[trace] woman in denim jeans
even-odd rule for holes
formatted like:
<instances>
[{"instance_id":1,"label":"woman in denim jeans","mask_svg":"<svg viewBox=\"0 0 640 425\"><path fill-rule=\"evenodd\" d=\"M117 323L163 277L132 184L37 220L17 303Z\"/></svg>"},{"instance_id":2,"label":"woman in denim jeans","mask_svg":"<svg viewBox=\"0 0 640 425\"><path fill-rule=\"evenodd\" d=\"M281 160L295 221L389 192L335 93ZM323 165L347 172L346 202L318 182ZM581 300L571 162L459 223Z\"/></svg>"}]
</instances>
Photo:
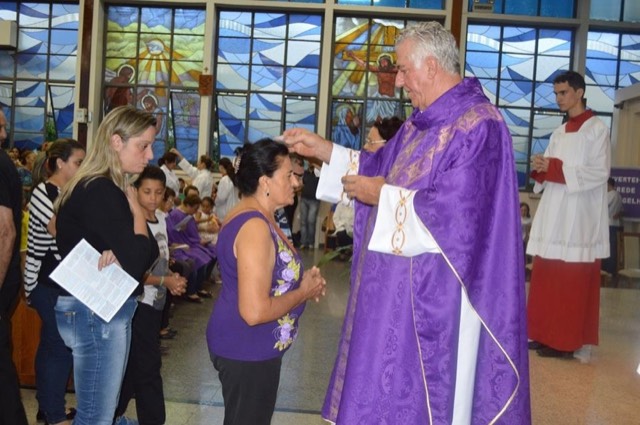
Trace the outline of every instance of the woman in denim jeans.
<instances>
[{"instance_id":1,"label":"woman in denim jeans","mask_svg":"<svg viewBox=\"0 0 640 425\"><path fill-rule=\"evenodd\" d=\"M57 327L54 308L61 287L48 277L59 263L60 258L54 237L55 230L50 227L53 217L53 203L62 187L70 180L77 171L85 156L85 148L75 140L65 139L54 142L47 151L43 165L42 181L37 181L30 198L29 209L28 237L26 268L24 275L25 292L29 305L37 311L42 323L39 342L35 360L37 398L39 410L36 418L52 425L64 423L73 418L75 410L65 411L65 397L66 389L72 367L72 355L61 338Z\"/></svg>"},{"instance_id":2,"label":"woman in denim jeans","mask_svg":"<svg viewBox=\"0 0 640 425\"><path fill-rule=\"evenodd\" d=\"M132 176L141 172L152 158L152 146L156 133L154 116L127 106L121 106L110 112L100 126L87 156L76 174L63 189L55 204L57 214L56 239L61 257L66 256L80 240L84 239L102 254L97 266L99 270L115 262L130 275L142 283L145 273L158 257L158 245L149 233L144 212L138 202L134 188L130 186ZM103 320L76 298L62 291L55 306L58 329L65 343L72 351L74 363L74 375L77 404L76 425L108 425L112 424L127 360L131 337L131 321L136 308L136 297L143 292L140 284L109 323Z\"/></svg>"}]
</instances>

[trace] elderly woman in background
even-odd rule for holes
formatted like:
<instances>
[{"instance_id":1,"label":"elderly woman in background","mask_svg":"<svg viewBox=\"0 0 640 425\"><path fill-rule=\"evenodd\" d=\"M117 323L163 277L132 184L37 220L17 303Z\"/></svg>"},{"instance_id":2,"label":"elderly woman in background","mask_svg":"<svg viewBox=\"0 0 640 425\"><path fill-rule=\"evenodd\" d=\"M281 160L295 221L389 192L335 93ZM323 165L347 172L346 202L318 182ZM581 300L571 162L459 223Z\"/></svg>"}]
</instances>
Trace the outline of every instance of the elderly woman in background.
<instances>
[{"instance_id":1,"label":"elderly woman in background","mask_svg":"<svg viewBox=\"0 0 640 425\"><path fill-rule=\"evenodd\" d=\"M55 307L58 329L66 345L72 350L74 365L74 378L77 403L77 412L74 425L112 425L130 346L131 322L137 305L136 299L143 291L143 276L159 256L158 244L149 233L144 212L137 199L135 189L130 185L133 175L141 173L153 156L152 147L156 135L155 118L151 115L128 106L121 106L111 111L100 125L91 149L78 171L63 189L55 204L57 214L56 239L60 254L64 258L83 238L102 254L96 266L99 270L115 262L140 283L120 309L108 323L73 296L62 290Z\"/></svg>"},{"instance_id":2,"label":"elderly woman in background","mask_svg":"<svg viewBox=\"0 0 640 425\"><path fill-rule=\"evenodd\" d=\"M373 153L384 146L387 140L389 140L395 135L405 121L393 115L392 117L388 118L377 119L371 128L365 141L364 150Z\"/></svg>"},{"instance_id":3,"label":"elderly woman in background","mask_svg":"<svg viewBox=\"0 0 640 425\"><path fill-rule=\"evenodd\" d=\"M298 180L294 175L287 147L266 138L243 149L237 177L241 200L225 220L218 239L218 256L224 284L208 324L207 339L212 361L221 381L225 408L224 425L250 424L255 425L269 425L275 406L283 354L296 338L300 318L307 300L324 296L326 283L316 266L304 273L300 256L274 220L275 210L292 203Z\"/></svg>"},{"instance_id":4,"label":"elderly woman in background","mask_svg":"<svg viewBox=\"0 0 640 425\"><path fill-rule=\"evenodd\" d=\"M39 174L44 181L34 181L35 186L30 199L29 210L27 257L24 279L25 291L29 305L37 311L42 323L39 342L35 359L36 385L36 396L39 406L37 418L51 424L59 424L73 418L75 410L65 411L65 397L67 384L72 367L72 355L62 339L57 327L54 307L61 289L49 276L61 260L55 240L55 223L53 209L53 204L63 186L75 175L85 156L84 146L74 140L66 139L54 142L49 148L42 166L44 170Z\"/></svg>"}]
</instances>

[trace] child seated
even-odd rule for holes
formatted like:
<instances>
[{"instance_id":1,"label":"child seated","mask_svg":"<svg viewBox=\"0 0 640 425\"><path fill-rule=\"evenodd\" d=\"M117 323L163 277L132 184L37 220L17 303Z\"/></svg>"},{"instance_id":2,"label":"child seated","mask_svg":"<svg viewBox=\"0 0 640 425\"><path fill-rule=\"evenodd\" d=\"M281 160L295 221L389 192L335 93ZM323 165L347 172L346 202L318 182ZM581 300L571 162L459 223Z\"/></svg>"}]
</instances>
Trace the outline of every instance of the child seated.
<instances>
[{"instance_id":1,"label":"child seated","mask_svg":"<svg viewBox=\"0 0 640 425\"><path fill-rule=\"evenodd\" d=\"M220 221L213 211L214 203L213 199L209 196L202 198L199 211L194 216L195 219L198 226L198 232L202 240L215 245L217 241L217 238L220 227Z\"/></svg>"}]
</instances>

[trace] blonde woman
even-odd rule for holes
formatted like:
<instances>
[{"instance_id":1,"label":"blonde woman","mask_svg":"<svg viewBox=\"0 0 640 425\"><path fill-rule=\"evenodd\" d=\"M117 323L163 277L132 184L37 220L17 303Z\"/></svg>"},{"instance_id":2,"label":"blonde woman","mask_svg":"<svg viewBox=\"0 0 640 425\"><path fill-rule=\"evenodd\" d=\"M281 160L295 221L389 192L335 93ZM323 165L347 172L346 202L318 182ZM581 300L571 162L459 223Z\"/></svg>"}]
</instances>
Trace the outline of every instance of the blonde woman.
<instances>
[{"instance_id":1,"label":"blonde woman","mask_svg":"<svg viewBox=\"0 0 640 425\"><path fill-rule=\"evenodd\" d=\"M97 266L98 270L115 262L139 282L158 256L158 244L149 234L144 212L137 200L135 190L130 184L133 175L140 173L152 158L152 145L156 135L155 118L151 115L128 106L116 108L106 116L80 169L64 188L54 205L57 213L56 240L62 258L83 238L102 254ZM74 376L77 404L77 412L74 425L112 425L130 345L131 333L131 321L136 308L136 298L143 291L142 282L109 323L102 320L80 301L67 293L62 292L55 306L58 329L65 343L72 351L74 363Z\"/></svg>"}]
</instances>

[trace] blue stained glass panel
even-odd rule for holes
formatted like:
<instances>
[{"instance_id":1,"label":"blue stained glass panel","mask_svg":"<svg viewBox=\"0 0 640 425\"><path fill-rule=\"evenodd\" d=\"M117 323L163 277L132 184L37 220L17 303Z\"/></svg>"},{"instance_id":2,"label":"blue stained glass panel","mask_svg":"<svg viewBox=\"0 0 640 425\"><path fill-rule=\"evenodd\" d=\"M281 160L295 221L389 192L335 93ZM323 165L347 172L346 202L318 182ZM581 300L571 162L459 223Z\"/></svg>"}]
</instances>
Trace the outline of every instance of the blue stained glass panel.
<instances>
[{"instance_id":1,"label":"blue stained glass panel","mask_svg":"<svg viewBox=\"0 0 640 425\"><path fill-rule=\"evenodd\" d=\"M531 28L515 27L505 27L503 33L502 46L503 52L510 52L522 54L534 54L536 50L537 33L535 29Z\"/></svg>"},{"instance_id":2,"label":"blue stained glass panel","mask_svg":"<svg viewBox=\"0 0 640 425\"><path fill-rule=\"evenodd\" d=\"M590 19L620 21L622 0L591 0L590 5Z\"/></svg>"},{"instance_id":3,"label":"blue stained glass panel","mask_svg":"<svg viewBox=\"0 0 640 425\"><path fill-rule=\"evenodd\" d=\"M541 0L540 8L540 16L550 17L569 18L574 18L574 0L565 0L561 1L557 0Z\"/></svg>"},{"instance_id":4,"label":"blue stained glass panel","mask_svg":"<svg viewBox=\"0 0 640 425\"><path fill-rule=\"evenodd\" d=\"M275 13L255 13L254 22L254 38L270 38L283 39L286 37L287 19L286 15Z\"/></svg>"},{"instance_id":5,"label":"blue stained glass panel","mask_svg":"<svg viewBox=\"0 0 640 425\"><path fill-rule=\"evenodd\" d=\"M130 32L137 32L139 28L138 23L140 14L139 12L139 8L135 7L120 6L108 7L107 18L107 31L122 30Z\"/></svg>"},{"instance_id":6,"label":"blue stained glass panel","mask_svg":"<svg viewBox=\"0 0 640 425\"><path fill-rule=\"evenodd\" d=\"M486 96L488 97L492 104L496 104L497 89L498 85L498 81L494 79L478 79L481 85Z\"/></svg>"},{"instance_id":7,"label":"blue stained glass panel","mask_svg":"<svg viewBox=\"0 0 640 425\"><path fill-rule=\"evenodd\" d=\"M252 143L264 138L274 138L282 133L281 128L280 119L276 120L249 120L248 127L248 133L247 140Z\"/></svg>"},{"instance_id":8,"label":"blue stained glass panel","mask_svg":"<svg viewBox=\"0 0 640 425\"><path fill-rule=\"evenodd\" d=\"M301 94L318 95L319 69L287 68L286 75L286 91Z\"/></svg>"},{"instance_id":9,"label":"blue stained glass panel","mask_svg":"<svg viewBox=\"0 0 640 425\"><path fill-rule=\"evenodd\" d=\"M47 55L32 55L19 53L15 56L17 63L17 69L16 76L19 78L31 78L42 79L46 78L47 62Z\"/></svg>"},{"instance_id":10,"label":"blue stained glass panel","mask_svg":"<svg viewBox=\"0 0 640 425\"><path fill-rule=\"evenodd\" d=\"M50 55L50 63L49 78L50 80L69 81L74 81L75 77L77 57L75 56L66 56Z\"/></svg>"},{"instance_id":11,"label":"blue stained glass panel","mask_svg":"<svg viewBox=\"0 0 640 425\"><path fill-rule=\"evenodd\" d=\"M315 126L316 118L316 110L317 106L316 101L296 98L288 98L286 101L286 114L285 121L288 123L295 123Z\"/></svg>"},{"instance_id":12,"label":"blue stained glass panel","mask_svg":"<svg viewBox=\"0 0 640 425\"><path fill-rule=\"evenodd\" d=\"M296 66L310 68L318 68L320 60L320 42L289 41L288 45L287 60L287 66Z\"/></svg>"},{"instance_id":13,"label":"blue stained glass panel","mask_svg":"<svg viewBox=\"0 0 640 425\"><path fill-rule=\"evenodd\" d=\"M18 51L30 54L44 53L48 53L48 47L49 29L28 29L20 29L18 32Z\"/></svg>"},{"instance_id":14,"label":"blue stained glass panel","mask_svg":"<svg viewBox=\"0 0 640 425\"><path fill-rule=\"evenodd\" d=\"M625 3L623 18L623 22L640 22L640 2L631 0L627 0Z\"/></svg>"},{"instance_id":15,"label":"blue stained glass panel","mask_svg":"<svg viewBox=\"0 0 640 425\"><path fill-rule=\"evenodd\" d=\"M16 20L17 14L17 2L0 2L0 18L6 20Z\"/></svg>"},{"instance_id":16,"label":"blue stained glass panel","mask_svg":"<svg viewBox=\"0 0 640 425\"><path fill-rule=\"evenodd\" d=\"M405 0L379 0L375 1L376 6L393 7L402 8L406 7L406 5Z\"/></svg>"},{"instance_id":17,"label":"blue stained glass panel","mask_svg":"<svg viewBox=\"0 0 640 425\"><path fill-rule=\"evenodd\" d=\"M174 33L176 34L187 33L197 35L204 35L205 29L206 14L204 10L194 9L176 9L175 14Z\"/></svg>"},{"instance_id":18,"label":"blue stained glass panel","mask_svg":"<svg viewBox=\"0 0 640 425\"><path fill-rule=\"evenodd\" d=\"M170 33L172 26L172 19L173 15L171 9L159 8L141 8L141 25L140 32L166 33Z\"/></svg>"},{"instance_id":19,"label":"blue stained glass panel","mask_svg":"<svg viewBox=\"0 0 640 425\"><path fill-rule=\"evenodd\" d=\"M501 79L499 86L499 95L500 97L499 104L502 105L530 107L532 102L532 98L533 82L526 80L511 80Z\"/></svg>"},{"instance_id":20,"label":"blue stained glass panel","mask_svg":"<svg viewBox=\"0 0 640 425\"><path fill-rule=\"evenodd\" d=\"M283 76L284 68L277 66L261 66L255 65L251 67L251 90L262 91L283 91Z\"/></svg>"},{"instance_id":21,"label":"blue stained glass panel","mask_svg":"<svg viewBox=\"0 0 640 425\"><path fill-rule=\"evenodd\" d=\"M508 14L534 16L538 15L537 5L537 1L525 0L504 0L505 5L504 12L506 14Z\"/></svg>"},{"instance_id":22,"label":"blue stained glass panel","mask_svg":"<svg viewBox=\"0 0 640 425\"><path fill-rule=\"evenodd\" d=\"M19 132L42 132L44 129L44 123L45 111L44 106L39 107L21 106L16 105L14 108L14 118L15 116L14 127L15 131Z\"/></svg>"},{"instance_id":23,"label":"blue stained glass panel","mask_svg":"<svg viewBox=\"0 0 640 425\"><path fill-rule=\"evenodd\" d=\"M285 42L282 40L254 40L253 45L253 52L251 56L251 62L255 64L276 65L282 65L284 61L285 51Z\"/></svg>"},{"instance_id":24,"label":"blue stained glass panel","mask_svg":"<svg viewBox=\"0 0 640 425\"><path fill-rule=\"evenodd\" d=\"M71 29L75 30L78 28L79 16L79 4L53 4L52 7L51 27L59 29Z\"/></svg>"},{"instance_id":25,"label":"blue stained glass panel","mask_svg":"<svg viewBox=\"0 0 640 425\"><path fill-rule=\"evenodd\" d=\"M322 17L318 15L291 15L289 19L289 39L296 40L319 41L321 40L322 22Z\"/></svg>"},{"instance_id":26,"label":"blue stained glass panel","mask_svg":"<svg viewBox=\"0 0 640 425\"><path fill-rule=\"evenodd\" d=\"M51 30L51 44L50 53L55 54L76 54L78 38L78 34L76 30Z\"/></svg>"},{"instance_id":27,"label":"blue stained glass panel","mask_svg":"<svg viewBox=\"0 0 640 425\"><path fill-rule=\"evenodd\" d=\"M14 58L12 54L8 51L4 50L0 50L0 77L8 78L12 78L14 75Z\"/></svg>"},{"instance_id":28,"label":"blue stained glass panel","mask_svg":"<svg viewBox=\"0 0 640 425\"><path fill-rule=\"evenodd\" d=\"M236 63L247 64L250 58L251 44L251 40L246 38L235 38L219 37L218 54L218 63Z\"/></svg>"},{"instance_id":29,"label":"blue stained glass panel","mask_svg":"<svg viewBox=\"0 0 640 425\"><path fill-rule=\"evenodd\" d=\"M555 99L555 94L553 90L553 83L535 83L535 97L534 106L540 108L550 108L552 109L557 107Z\"/></svg>"},{"instance_id":30,"label":"blue stained glass panel","mask_svg":"<svg viewBox=\"0 0 640 425\"><path fill-rule=\"evenodd\" d=\"M596 82L599 85L608 85L615 86L617 77L617 70L618 62L613 60L605 60L588 58L586 61L586 72L592 80Z\"/></svg>"},{"instance_id":31,"label":"blue stained glass panel","mask_svg":"<svg viewBox=\"0 0 640 425\"><path fill-rule=\"evenodd\" d=\"M220 18L218 22L219 26L218 33L219 37L235 37L250 38L252 33L252 14L249 12L220 12Z\"/></svg>"},{"instance_id":32,"label":"blue stained glass panel","mask_svg":"<svg viewBox=\"0 0 640 425\"><path fill-rule=\"evenodd\" d=\"M466 67L473 75L479 78L496 78L498 71L499 55L485 52L468 52L466 59Z\"/></svg>"},{"instance_id":33,"label":"blue stained glass panel","mask_svg":"<svg viewBox=\"0 0 640 425\"><path fill-rule=\"evenodd\" d=\"M249 115L250 119L280 119L282 112L282 95L280 94L275 95L271 94L264 94L252 93L250 97Z\"/></svg>"},{"instance_id":34,"label":"blue stained glass panel","mask_svg":"<svg viewBox=\"0 0 640 425\"><path fill-rule=\"evenodd\" d=\"M249 85L248 77L249 71L249 67L246 65L232 65L219 64L217 67L217 71L215 79L217 89L240 90L247 90Z\"/></svg>"},{"instance_id":35,"label":"blue stained glass panel","mask_svg":"<svg viewBox=\"0 0 640 425\"><path fill-rule=\"evenodd\" d=\"M290 0L288 1L299 3L324 3L324 0Z\"/></svg>"},{"instance_id":36,"label":"blue stained glass panel","mask_svg":"<svg viewBox=\"0 0 640 425\"><path fill-rule=\"evenodd\" d=\"M564 70L569 70L570 66L570 58L567 56L563 57L555 56L539 56L536 65L536 81L552 81L556 75Z\"/></svg>"},{"instance_id":37,"label":"blue stained glass panel","mask_svg":"<svg viewBox=\"0 0 640 425\"><path fill-rule=\"evenodd\" d=\"M409 0L409 7L423 9L427 9L444 10L444 0Z\"/></svg>"},{"instance_id":38,"label":"blue stained glass panel","mask_svg":"<svg viewBox=\"0 0 640 425\"><path fill-rule=\"evenodd\" d=\"M467 50L492 51L499 51L500 47L501 33L501 28L497 26L473 25L468 25L467 42Z\"/></svg>"},{"instance_id":39,"label":"blue stained glass panel","mask_svg":"<svg viewBox=\"0 0 640 425\"><path fill-rule=\"evenodd\" d=\"M20 6L20 12L19 23L20 27L41 28L49 28L50 4L22 3Z\"/></svg>"},{"instance_id":40,"label":"blue stained glass panel","mask_svg":"<svg viewBox=\"0 0 640 425\"><path fill-rule=\"evenodd\" d=\"M571 55L572 31L541 29L539 32L537 53L540 54L552 55L569 56Z\"/></svg>"},{"instance_id":41,"label":"blue stained glass panel","mask_svg":"<svg viewBox=\"0 0 640 425\"><path fill-rule=\"evenodd\" d=\"M531 55L502 54L501 57L501 77L511 79L533 79L534 63L535 56Z\"/></svg>"},{"instance_id":42,"label":"blue stained glass panel","mask_svg":"<svg viewBox=\"0 0 640 425\"><path fill-rule=\"evenodd\" d=\"M513 136L512 140L514 155L514 159L518 162L527 162L528 158L529 150L529 138L521 136Z\"/></svg>"},{"instance_id":43,"label":"blue stained glass panel","mask_svg":"<svg viewBox=\"0 0 640 425\"><path fill-rule=\"evenodd\" d=\"M619 34L609 33L589 32L588 36L586 58L592 58L617 59L620 40Z\"/></svg>"}]
</instances>

